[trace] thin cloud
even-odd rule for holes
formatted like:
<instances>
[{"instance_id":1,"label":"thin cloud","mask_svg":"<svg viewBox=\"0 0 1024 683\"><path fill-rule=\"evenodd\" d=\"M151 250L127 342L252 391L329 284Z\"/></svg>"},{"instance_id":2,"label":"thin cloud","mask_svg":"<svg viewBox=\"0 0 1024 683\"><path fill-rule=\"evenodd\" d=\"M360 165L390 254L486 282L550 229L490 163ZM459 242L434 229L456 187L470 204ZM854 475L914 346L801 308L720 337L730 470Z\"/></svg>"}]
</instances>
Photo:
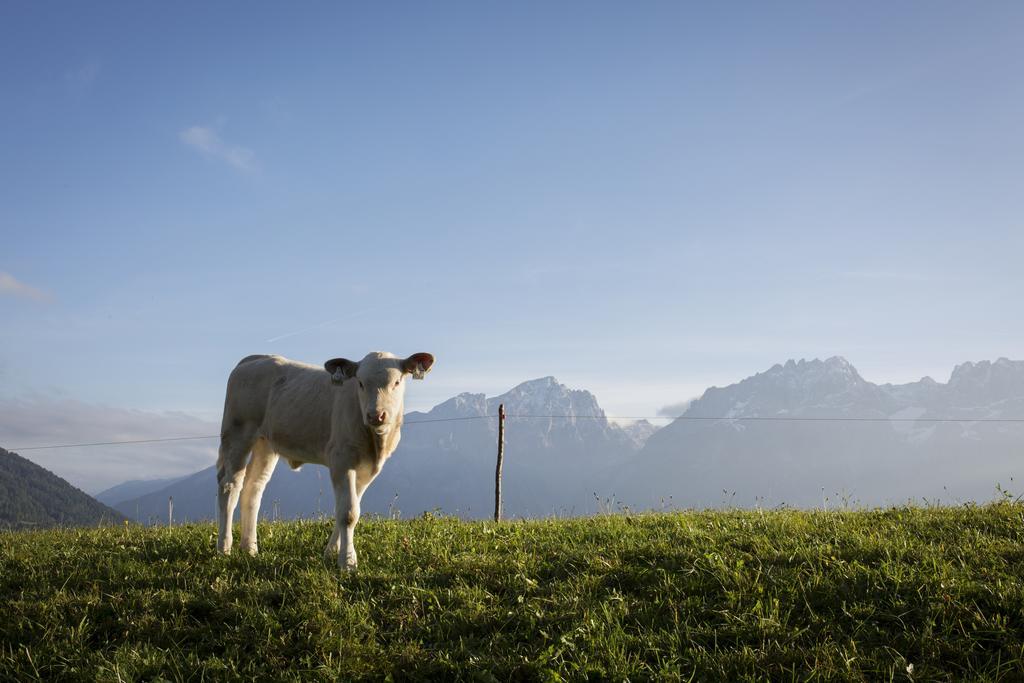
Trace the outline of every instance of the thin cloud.
<instances>
[{"instance_id":1,"label":"thin cloud","mask_svg":"<svg viewBox=\"0 0 1024 683\"><path fill-rule=\"evenodd\" d=\"M919 272L890 270L855 270L842 273L842 278L867 281L878 281L882 282L886 281L897 282L927 282L933 279L931 276Z\"/></svg>"},{"instance_id":2,"label":"thin cloud","mask_svg":"<svg viewBox=\"0 0 1024 683\"><path fill-rule=\"evenodd\" d=\"M369 310L358 311L342 317L332 319L309 326L298 330L273 337L266 340L265 343L271 343L302 334L307 332L325 327L336 323L363 315L371 311Z\"/></svg>"},{"instance_id":3,"label":"thin cloud","mask_svg":"<svg viewBox=\"0 0 1024 683\"><path fill-rule=\"evenodd\" d=\"M19 298L27 299L39 302L48 302L52 300L52 296L48 293L35 287L19 281L11 274L4 272L0 272L0 296L4 295Z\"/></svg>"},{"instance_id":4,"label":"thin cloud","mask_svg":"<svg viewBox=\"0 0 1024 683\"><path fill-rule=\"evenodd\" d=\"M656 412L660 416L674 418L678 417L686 413L694 399L684 401L662 407Z\"/></svg>"},{"instance_id":5,"label":"thin cloud","mask_svg":"<svg viewBox=\"0 0 1024 683\"><path fill-rule=\"evenodd\" d=\"M0 399L0 447L17 452L18 447L192 436L215 435L219 433L219 424L180 412L148 412L87 403L75 400L36 396L23 399ZM127 480L168 477L189 474L215 462L218 443L217 438L159 443L86 447L23 451L21 455L48 469L86 491L99 491Z\"/></svg>"},{"instance_id":6,"label":"thin cloud","mask_svg":"<svg viewBox=\"0 0 1024 683\"><path fill-rule=\"evenodd\" d=\"M218 132L209 127L201 126L193 126L179 132L179 139L185 144L199 151L204 157L217 160L226 163L239 171L251 173L258 170L258 164L255 153L251 150L243 146L230 144L223 140Z\"/></svg>"}]
</instances>

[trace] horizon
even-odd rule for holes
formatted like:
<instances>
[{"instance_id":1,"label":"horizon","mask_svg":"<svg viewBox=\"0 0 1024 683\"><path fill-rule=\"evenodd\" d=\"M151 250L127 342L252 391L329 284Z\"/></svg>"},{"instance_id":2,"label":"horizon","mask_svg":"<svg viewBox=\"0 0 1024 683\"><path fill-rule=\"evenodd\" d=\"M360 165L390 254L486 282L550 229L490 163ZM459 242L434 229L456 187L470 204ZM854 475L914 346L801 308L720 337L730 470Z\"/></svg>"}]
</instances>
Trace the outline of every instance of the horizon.
<instances>
[{"instance_id":1,"label":"horizon","mask_svg":"<svg viewBox=\"0 0 1024 683\"><path fill-rule=\"evenodd\" d=\"M0 442L0 448L16 453L52 471L92 496L121 484L136 481L152 481L187 476L210 466L216 458L217 446L215 442L205 443L201 441L138 444L143 454L150 449L161 456L159 461L146 463L147 469L157 463L165 468L153 476L127 477L117 474L131 456L122 450L135 444L70 446L64 442L29 442L31 434L45 435L45 422L41 426L31 419L38 412L32 404L47 397L29 396L14 400L0 397L0 415L6 415L8 419L0 419L0 439L6 439L9 433L22 433L20 449ZM777 367L800 366L806 363L841 361L850 366L863 381L879 386L903 386L929 379L939 385L948 385L957 368L1004 361L1015 363L1024 362L1003 356L993 359L966 360L954 365L944 381L927 376L906 382L883 382L864 377L856 365L841 355L826 358L790 358L720 385L710 385L691 397L663 407L657 413L625 415L609 414L601 396L588 387L572 385L553 375L525 379L494 393L466 390L448 396L425 408L406 408L405 415L416 412L426 414L447 401L461 395L482 395L488 400L498 398L524 385L551 379L568 391L583 391L592 395L609 423L625 428L645 419L659 430L685 415L692 403L702 398L707 390L717 388L728 389ZM172 439L187 435L181 431L191 429L187 436L198 436L197 430L217 431L221 420L205 421L195 416L173 411L163 412L115 411L110 420L135 438ZM110 465L106 473L91 472L88 481L104 483L82 483L81 472L68 473L68 460L85 455L98 450ZM95 406L70 400L64 403L63 417L66 424L84 429L99 417ZM102 439L104 426L92 432L96 440ZM43 403L40 408L53 409L55 404ZM83 443L83 439L69 440L74 443ZM174 452L159 454L160 449ZM173 433L161 429L179 430ZM146 425L150 419L155 425ZM69 450L74 456L65 455Z\"/></svg>"}]
</instances>

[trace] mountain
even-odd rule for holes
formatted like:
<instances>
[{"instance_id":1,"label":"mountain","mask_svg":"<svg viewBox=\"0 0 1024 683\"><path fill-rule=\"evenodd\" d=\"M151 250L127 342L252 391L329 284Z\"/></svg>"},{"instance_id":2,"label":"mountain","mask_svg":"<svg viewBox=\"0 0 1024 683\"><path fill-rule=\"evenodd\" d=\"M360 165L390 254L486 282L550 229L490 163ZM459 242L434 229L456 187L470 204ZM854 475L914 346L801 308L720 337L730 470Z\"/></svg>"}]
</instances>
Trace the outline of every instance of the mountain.
<instances>
[{"instance_id":1,"label":"mountain","mask_svg":"<svg viewBox=\"0 0 1024 683\"><path fill-rule=\"evenodd\" d=\"M26 529L56 526L89 526L105 523L116 523L125 520L121 514L97 501L49 471L16 454L0 448L0 528Z\"/></svg>"},{"instance_id":2,"label":"mountain","mask_svg":"<svg viewBox=\"0 0 1024 683\"><path fill-rule=\"evenodd\" d=\"M123 501L112 506L133 521L149 524L163 524L167 522L169 497L174 499L173 519L178 522L216 518L216 481L215 466L211 466L176 481L172 484L134 499ZM327 469L321 466L307 465L297 472L280 463L264 493L260 514L269 518L307 518L333 514L333 494Z\"/></svg>"},{"instance_id":3,"label":"mountain","mask_svg":"<svg viewBox=\"0 0 1024 683\"><path fill-rule=\"evenodd\" d=\"M94 498L104 504L112 507L121 502L134 499L169 486L186 477L173 477L160 479L134 480L127 481L96 494Z\"/></svg>"},{"instance_id":4,"label":"mountain","mask_svg":"<svg viewBox=\"0 0 1024 683\"><path fill-rule=\"evenodd\" d=\"M845 359L836 357L826 360L790 361L725 388L711 387L680 418L652 435L636 458L636 475L629 478L620 495L640 506L654 506L671 496L672 503L689 506L738 505L822 505L827 497L840 505L843 499L869 505L925 499L949 502L991 499L997 484L1007 487L1024 480L1024 423L982 422L978 419L1024 418L1024 362L1003 359L958 365L944 385L929 378L903 385L877 385L863 379ZM817 418L811 421L770 421L763 418ZM928 421L936 419L954 419L953 423ZM762 420L711 419L742 417Z\"/></svg>"},{"instance_id":5,"label":"mountain","mask_svg":"<svg viewBox=\"0 0 1024 683\"><path fill-rule=\"evenodd\" d=\"M365 495L361 506L365 513L413 515L434 509L467 517L487 517L493 513L498 404L506 408L506 446L503 470L504 511L508 517L593 512L598 508L594 493L605 489L608 477L641 447L654 428L647 423L623 428L609 421L594 396L587 391L570 389L550 376L522 383L498 397L463 392L428 411L407 413L401 444ZM297 472L279 465L264 494L262 512L268 516L301 517L333 514L333 496L326 468L309 464ZM140 521L166 521L168 498L173 496L176 519L213 518L216 487L213 466L175 483L114 505L125 514Z\"/></svg>"},{"instance_id":6,"label":"mountain","mask_svg":"<svg viewBox=\"0 0 1024 683\"><path fill-rule=\"evenodd\" d=\"M646 442L650 437L659 428L644 419L641 419L622 427L623 430L632 442L636 449L642 448Z\"/></svg>"}]
</instances>

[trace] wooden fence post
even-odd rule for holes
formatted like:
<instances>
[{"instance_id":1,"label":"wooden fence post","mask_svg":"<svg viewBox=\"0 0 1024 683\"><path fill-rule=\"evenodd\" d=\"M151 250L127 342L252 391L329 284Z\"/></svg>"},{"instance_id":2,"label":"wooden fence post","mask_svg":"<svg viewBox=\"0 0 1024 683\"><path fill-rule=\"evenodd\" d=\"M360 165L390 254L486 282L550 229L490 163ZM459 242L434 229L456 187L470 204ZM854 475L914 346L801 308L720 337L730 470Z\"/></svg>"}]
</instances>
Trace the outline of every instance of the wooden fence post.
<instances>
[{"instance_id":1,"label":"wooden fence post","mask_svg":"<svg viewBox=\"0 0 1024 683\"><path fill-rule=\"evenodd\" d=\"M172 526L173 520L173 496L169 496L168 509L168 527Z\"/></svg>"},{"instance_id":2,"label":"wooden fence post","mask_svg":"<svg viewBox=\"0 0 1024 683\"><path fill-rule=\"evenodd\" d=\"M504 445L504 433L505 411L503 404L499 404L498 413L498 442L497 459L495 481L495 503L494 518L495 522L500 521L502 504L501 493L501 485Z\"/></svg>"}]
</instances>

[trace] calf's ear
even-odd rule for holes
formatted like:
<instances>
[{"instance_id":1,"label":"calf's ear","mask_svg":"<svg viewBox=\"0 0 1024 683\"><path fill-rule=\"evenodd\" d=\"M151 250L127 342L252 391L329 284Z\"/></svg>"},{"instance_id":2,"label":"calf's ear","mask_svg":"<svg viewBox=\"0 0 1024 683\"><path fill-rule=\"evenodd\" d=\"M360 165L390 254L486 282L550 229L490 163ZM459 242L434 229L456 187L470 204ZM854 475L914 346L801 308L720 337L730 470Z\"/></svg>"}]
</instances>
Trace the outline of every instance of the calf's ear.
<instances>
[{"instance_id":1,"label":"calf's ear","mask_svg":"<svg viewBox=\"0 0 1024 683\"><path fill-rule=\"evenodd\" d=\"M335 358L325 362L324 366L327 372L331 373L331 378L334 383L342 383L345 379L354 377L359 367L358 363L342 358Z\"/></svg>"},{"instance_id":2,"label":"calf's ear","mask_svg":"<svg viewBox=\"0 0 1024 683\"><path fill-rule=\"evenodd\" d=\"M434 357L428 353L416 353L403 360L402 365L403 372L411 374L414 379L423 379L426 373L429 372L434 362Z\"/></svg>"}]
</instances>

